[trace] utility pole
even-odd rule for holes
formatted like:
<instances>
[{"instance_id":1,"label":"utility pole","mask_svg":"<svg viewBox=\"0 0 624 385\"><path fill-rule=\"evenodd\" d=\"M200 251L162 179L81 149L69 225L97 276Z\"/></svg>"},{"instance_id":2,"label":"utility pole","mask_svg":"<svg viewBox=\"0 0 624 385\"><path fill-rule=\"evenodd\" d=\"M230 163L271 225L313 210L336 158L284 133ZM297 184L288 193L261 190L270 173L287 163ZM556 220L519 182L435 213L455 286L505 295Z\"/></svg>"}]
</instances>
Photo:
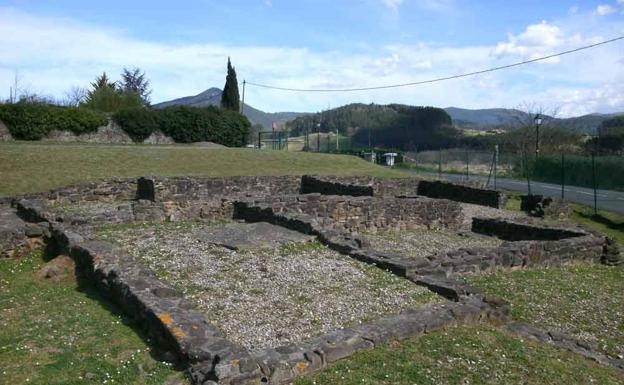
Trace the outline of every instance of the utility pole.
<instances>
[{"instance_id":1,"label":"utility pole","mask_svg":"<svg viewBox=\"0 0 624 385\"><path fill-rule=\"evenodd\" d=\"M246 81L246 80L243 80L242 100L242 102L240 108L240 113L243 114L244 114L245 95Z\"/></svg>"}]
</instances>

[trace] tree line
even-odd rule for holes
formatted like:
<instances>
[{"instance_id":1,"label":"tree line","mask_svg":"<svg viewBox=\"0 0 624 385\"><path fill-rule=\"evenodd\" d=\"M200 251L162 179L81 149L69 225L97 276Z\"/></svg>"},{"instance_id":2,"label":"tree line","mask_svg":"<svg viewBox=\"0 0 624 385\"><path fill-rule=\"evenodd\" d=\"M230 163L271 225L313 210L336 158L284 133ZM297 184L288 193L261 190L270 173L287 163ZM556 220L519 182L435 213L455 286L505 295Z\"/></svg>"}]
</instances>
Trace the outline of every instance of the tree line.
<instances>
[{"instance_id":1,"label":"tree line","mask_svg":"<svg viewBox=\"0 0 624 385\"><path fill-rule=\"evenodd\" d=\"M133 140L140 142L158 130L172 137L175 141L182 142L211 141L230 146L243 146L246 142L250 125L249 121L239 113L240 106L238 86L235 70L228 57L226 80L220 106L198 107L174 106L158 110L151 108L151 92L150 81L140 68L124 68L118 81L113 81L105 72L95 78L88 88L72 87L61 101L19 90L16 80L9 100L0 104L0 120L6 124L14 138L26 140L40 140L53 129L70 131L80 134L96 131L99 126L106 124L107 117L111 117Z\"/></svg>"}]
</instances>

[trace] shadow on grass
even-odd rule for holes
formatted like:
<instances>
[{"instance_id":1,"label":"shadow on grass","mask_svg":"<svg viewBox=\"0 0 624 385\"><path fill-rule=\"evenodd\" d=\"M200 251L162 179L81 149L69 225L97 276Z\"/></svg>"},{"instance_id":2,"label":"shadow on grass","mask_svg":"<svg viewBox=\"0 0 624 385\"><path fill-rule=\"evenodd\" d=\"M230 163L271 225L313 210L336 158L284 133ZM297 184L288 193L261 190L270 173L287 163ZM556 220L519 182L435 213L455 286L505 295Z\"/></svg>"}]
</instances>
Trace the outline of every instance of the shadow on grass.
<instances>
[{"instance_id":1,"label":"shadow on grass","mask_svg":"<svg viewBox=\"0 0 624 385\"><path fill-rule=\"evenodd\" d=\"M576 213L581 217L595 222L604 225L610 229L622 232L624 233L624 221L620 222L616 221L599 214L589 213L577 210Z\"/></svg>"},{"instance_id":2,"label":"shadow on grass","mask_svg":"<svg viewBox=\"0 0 624 385\"><path fill-rule=\"evenodd\" d=\"M76 277L78 284L76 290L91 300L98 302L98 304L112 315L120 318L123 325L127 326L143 340L149 350L150 356L155 360L163 362L168 362L173 364L173 369L180 372L188 368L188 364L171 353L171 348L158 344L156 340L150 337L143 326L131 317L124 313L118 305L103 296L91 282L87 282Z\"/></svg>"}]
</instances>

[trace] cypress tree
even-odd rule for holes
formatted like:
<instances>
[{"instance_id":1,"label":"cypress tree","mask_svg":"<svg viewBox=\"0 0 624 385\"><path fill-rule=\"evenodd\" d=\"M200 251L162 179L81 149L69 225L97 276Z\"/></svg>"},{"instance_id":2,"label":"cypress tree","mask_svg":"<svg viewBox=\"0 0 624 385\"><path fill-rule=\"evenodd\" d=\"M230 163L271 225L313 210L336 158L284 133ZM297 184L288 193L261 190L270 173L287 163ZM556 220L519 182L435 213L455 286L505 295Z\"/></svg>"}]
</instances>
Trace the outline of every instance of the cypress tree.
<instances>
[{"instance_id":1,"label":"cypress tree","mask_svg":"<svg viewBox=\"0 0 624 385\"><path fill-rule=\"evenodd\" d=\"M231 64L230 58L228 56L227 73L226 82L223 91L221 101L221 106L226 109L238 112L240 111L240 99L237 78L235 70Z\"/></svg>"}]
</instances>

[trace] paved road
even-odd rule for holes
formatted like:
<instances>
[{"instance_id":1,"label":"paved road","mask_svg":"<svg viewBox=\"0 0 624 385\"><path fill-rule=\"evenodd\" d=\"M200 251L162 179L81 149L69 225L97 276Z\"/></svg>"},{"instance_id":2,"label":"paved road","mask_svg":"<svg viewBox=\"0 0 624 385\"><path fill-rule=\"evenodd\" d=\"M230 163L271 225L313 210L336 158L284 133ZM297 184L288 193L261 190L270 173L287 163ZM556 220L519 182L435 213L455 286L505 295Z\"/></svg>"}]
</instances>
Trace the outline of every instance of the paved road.
<instances>
[{"instance_id":1,"label":"paved road","mask_svg":"<svg viewBox=\"0 0 624 385\"><path fill-rule=\"evenodd\" d=\"M624 214L624 192L598 189L597 192L597 205L599 209L607 210ZM594 194L593 189L573 186L566 186L564 195L565 200L594 207ZM561 185L531 181L531 190L533 194L538 194L557 198L561 197ZM498 188L527 193L527 181L517 180L506 178L497 178L497 185ZM458 181L465 180L466 176L458 174L447 174L443 173L442 176L451 181ZM480 180L487 182L487 176L474 176L470 175L470 180ZM490 180L490 187L493 187L493 180ZM437 174L431 174L430 175L437 176Z\"/></svg>"}]
</instances>

